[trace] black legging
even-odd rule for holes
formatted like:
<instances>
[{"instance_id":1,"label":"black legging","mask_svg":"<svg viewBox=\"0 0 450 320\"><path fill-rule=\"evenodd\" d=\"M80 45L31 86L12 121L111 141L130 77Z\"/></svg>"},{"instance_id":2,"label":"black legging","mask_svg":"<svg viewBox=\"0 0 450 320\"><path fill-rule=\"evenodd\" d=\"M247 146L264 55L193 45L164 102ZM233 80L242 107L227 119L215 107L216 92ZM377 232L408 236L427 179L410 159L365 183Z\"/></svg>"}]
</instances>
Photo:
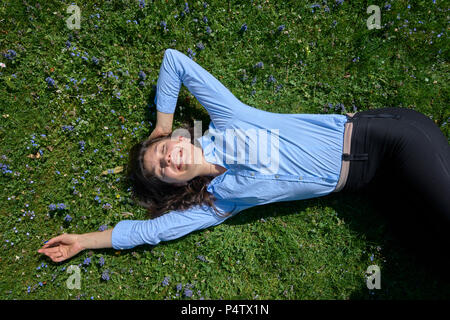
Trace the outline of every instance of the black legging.
<instances>
[{"instance_id":1,"label":"black legging","mask_svg":"<svg viewBox=\"0 0 450 320\"><path fill-rule=\"evenodd\" d=\"M414 110L403 108L380 108L356 113L351 120L354 124L351 145L351 155L354 159L350 161L350 167L347 182L342 192L349 192L360 191L372 193L381 208L390 215L395 215L400 219L415 220L425 228L431 228L431 232L440 238L450 244L450 146L448 140L433 121L424 115ZM442 254L448 255L448 251Z\"/></svg>"}]
</instances>

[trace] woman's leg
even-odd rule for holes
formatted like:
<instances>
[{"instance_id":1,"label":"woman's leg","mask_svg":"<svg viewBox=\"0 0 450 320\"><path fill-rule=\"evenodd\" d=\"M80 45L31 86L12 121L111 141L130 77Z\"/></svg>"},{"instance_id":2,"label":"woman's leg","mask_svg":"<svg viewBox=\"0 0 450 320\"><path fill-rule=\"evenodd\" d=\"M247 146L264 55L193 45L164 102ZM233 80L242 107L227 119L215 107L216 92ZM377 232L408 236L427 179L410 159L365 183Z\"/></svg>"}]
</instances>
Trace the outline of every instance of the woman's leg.
<instances>
[{"instance_id":1,"label":"woman's leg","mask_svg":"<svg viewBox=\"0 0 450 320\"><path fill-rule=\"evenodd\" d=\"M390 220L394 220L400 228L402 240L426 250L439 246L448 249L450 229L450 149L447 139L436 125L427 117L417 111L401 108L385 108L365 111L356 114L354 123L356 130L352 139L352 153L368 153L368 161L351 161L348 184L344 190L349 191L365 190L373 197L375 206ZM370 118L366 116L389 114L399 116L399 119L382 117L378 118Z\"/></svg>"}]
</instances>

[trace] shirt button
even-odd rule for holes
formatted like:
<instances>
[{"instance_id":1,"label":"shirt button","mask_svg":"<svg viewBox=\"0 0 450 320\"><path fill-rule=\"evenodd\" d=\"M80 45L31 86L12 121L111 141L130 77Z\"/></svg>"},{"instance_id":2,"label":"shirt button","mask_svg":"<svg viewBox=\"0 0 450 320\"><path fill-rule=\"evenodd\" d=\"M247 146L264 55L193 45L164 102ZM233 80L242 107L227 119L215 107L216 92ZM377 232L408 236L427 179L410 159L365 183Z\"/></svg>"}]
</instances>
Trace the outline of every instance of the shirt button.
<instances>
[{"instance_id":1,"label":"shirt button","mask_svg":"<svg viewBox=\"0 0 450 320\"><path fill-rule=\"evenodd\" d=\"M252 175L250 176L254 176L254 172L249 173Z\"/></svg>"},{"instance_id":2,"label":"shirt button","mask_svg":"<svg viewBox=\"0 0 450 320\"><path fill-rule=\"evenodd\" d=\"M279 177L279 175L275 175L275 178L278 179Z\"/></svg>"},{"instance_id":3,"label":"shirt button","mask_svg":"<svg viewBox=\"0 0 450 320\"><path fill-rule=\"evenodd\" d=\"M302 180L302 177L300 175L299 180Z\"/></svg>"}]
</instances>

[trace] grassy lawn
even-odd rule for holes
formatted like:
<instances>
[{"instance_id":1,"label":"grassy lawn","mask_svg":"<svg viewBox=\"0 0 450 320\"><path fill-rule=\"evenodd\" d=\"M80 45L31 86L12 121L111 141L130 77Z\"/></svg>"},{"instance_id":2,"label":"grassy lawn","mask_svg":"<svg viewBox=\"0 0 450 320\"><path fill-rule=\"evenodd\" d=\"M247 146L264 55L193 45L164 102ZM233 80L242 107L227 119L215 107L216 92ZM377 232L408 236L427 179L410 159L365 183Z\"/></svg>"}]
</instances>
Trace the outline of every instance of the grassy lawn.
<instances>
[{"instance_id":1,"label":"grassy lawn","mask_svg":"<svg viewBox=\"0 0 450 320\"><path fill-rule=\"evenodd\" d=\"M131 202L129 184L117 168L126 164L130 146L148 137L155 123L154 91L164 50L174 48L188 55L215 76L244 103L266 111L285 113L344 113L384 107L412 108L432 118L445 135L449 136L449 118L448 9L441 0L391 1L199 1L147 0L143 6L136 0L77 1L81 15L80 29L68 29L66 22L70 15L66 10L73 1L14 1L2 1L0 8L0 61L6 66L0 68L0 161L2 168L0 175L0 299L13 299L433 299L450 297L450 283L403 246L392 232L388 222L363 195L336 194L304 201L271 204L246 210L217 227L193 233L174 241L122 251L110 250L85 251L70 260L57 264L36 252L46 240L62 233L86 233L113 226L123 219L146 219L145 210ZM183 86L175 115L175 127L185 121L202 120L205 131L210 121L207 113ZM378 265L381 271L381 289L367 289L365 272L370 265ZM381 11L381 28L368 30L367 23L369 4L378 5ZM80 266L81 289L69 289L66 284L70 265Z\"/></svg>"}]
</instances>

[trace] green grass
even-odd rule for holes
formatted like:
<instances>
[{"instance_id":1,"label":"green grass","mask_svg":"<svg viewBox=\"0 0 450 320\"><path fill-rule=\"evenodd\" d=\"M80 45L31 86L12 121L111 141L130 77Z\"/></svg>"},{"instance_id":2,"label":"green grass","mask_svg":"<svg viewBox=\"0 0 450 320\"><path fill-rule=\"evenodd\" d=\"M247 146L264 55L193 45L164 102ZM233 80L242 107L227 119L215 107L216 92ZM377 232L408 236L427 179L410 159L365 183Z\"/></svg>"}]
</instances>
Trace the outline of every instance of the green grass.
<instances>
[{"instance_id":1,"label":"green grass","mask_svg":"<svg viewBox=\"0 0 450 320\"><path fill-rule=\"evenodd\" d=\"M45 240L62 233L82 233L96 231L102 224L112 227L122 219L145 219L145 211L131 202L128 182L119 174L102 175L103 171L125 165L129 147L148 136L155 123L154 88L165 48L174 48L184 53L190 48L197 53L193 59L214 75L244 103L266 111L286 113L341 113L393 106L415 109L432 118L445 135L449 137L449 84L447 14L443 1L409 1L390 1L391 9L385 8L385 1L344 1L342 5L329 0L329 13L322 7L312 12L313 1L209 1L205 9L200 1L189 1L190 12L181 17L185 1L147 1L145 8L141 9L138 1L102 1L97 7L90 1L77 1L82 17L80 30L68 30L65 21L69 16L65 9L74 1L43 1L39 6L23 1L5 1L0 6L0 51L14 50L18 55L12 60L1 55L0 61L6 64L0 75L0 162L5 165L0 176L0 269L0 299L187 299L175 285L192 285L193 299L422 299L449 298L450 285L391 235L389 224L362 195L335 194L305 201L279 203L252 208L216 227L190 234L180 239L155 246L142 246L126 251L105 250L85 251L68 261L57 265L36 252ZM175 116L175 126L186 120L203 120L203 130L207 129L209 116L183 86ZM381 268L381 290L367 290L365 270L374 263ZM366 9L372 3L381 7L382 29L368 30ZM71 265L81 265L81 289L67 289L66 282L70 275L64 271ZM63 202L69 209L53 214L47 206ZM56 80L56 89L47 86L46 77ZM110 271L110 281L105 281L100 277L105 270ZM141 86L138 71L144 71L147 77ZM243 34L238 32L245 22L249 28ZM262 70L253 67L260 61L264 63ZM170 277L168 286L161 285L165 277ZM75 126L73 131L61 130L68 125ZM271 75L277 80L274 84L266 81ZM63 220L68 213L72 218L71 223ZM104 266L97 264L101 256L105 259ZM80 141L85 141L84 152L80 150ZM98 66L91 61L94 55L99 61ZM105 203L111 204L112 209L103 209ZM277 33L279 25L285 25L285 29ZM70 35L71 49L65 45ZM91 264L82 265L89 256ZM159 24L166 21L167 31ZM196 48L200 41L205 50ZM30 158L40 152L40 158Z\"/></svg>"}]
</instances>

